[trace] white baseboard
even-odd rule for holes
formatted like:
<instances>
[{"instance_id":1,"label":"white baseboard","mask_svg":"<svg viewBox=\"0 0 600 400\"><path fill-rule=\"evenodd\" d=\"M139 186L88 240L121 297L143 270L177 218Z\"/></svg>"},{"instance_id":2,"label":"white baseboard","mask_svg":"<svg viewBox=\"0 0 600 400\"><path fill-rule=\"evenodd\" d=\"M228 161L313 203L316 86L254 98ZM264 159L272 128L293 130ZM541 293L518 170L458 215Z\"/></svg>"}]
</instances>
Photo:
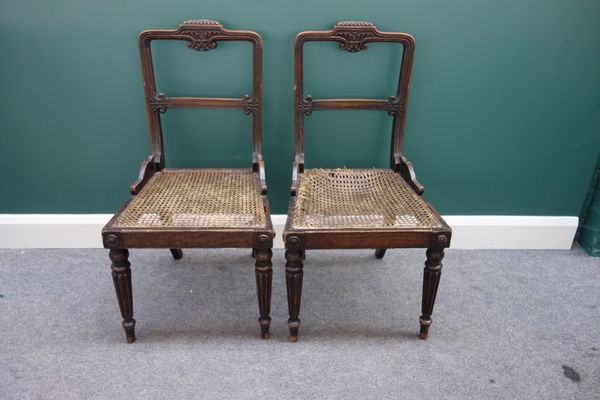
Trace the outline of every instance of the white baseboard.
<instances>
[{"instance_id":1,"label":"white baseboard","mask_svg":"<svg viewBox=\"0 0 600 400\"><path fill-rule=\"evenodd\" d=\"M442 216L453 230L451 242L451 248L464 249L570 249L572 245L578 225L578 217L570 216Z\"/></svg>"},{"instance_id":2,"label":"white baseboard","mask_svg":"<svg viewBox=\"0 0 600 400\"><path fill-rule=\"evenodd\" d=\"M579 218L570 216L563 217L559 216L443 216L453 230L451 248L465 249L571 249ZM112 215L108 214L5 214L0 216L0 248L102 248L100 230ZM286 219L286 215L273 215L272 220L278 235L274 243L274 248L283 248L281 235Z\"/></svg>"}]
</instances>

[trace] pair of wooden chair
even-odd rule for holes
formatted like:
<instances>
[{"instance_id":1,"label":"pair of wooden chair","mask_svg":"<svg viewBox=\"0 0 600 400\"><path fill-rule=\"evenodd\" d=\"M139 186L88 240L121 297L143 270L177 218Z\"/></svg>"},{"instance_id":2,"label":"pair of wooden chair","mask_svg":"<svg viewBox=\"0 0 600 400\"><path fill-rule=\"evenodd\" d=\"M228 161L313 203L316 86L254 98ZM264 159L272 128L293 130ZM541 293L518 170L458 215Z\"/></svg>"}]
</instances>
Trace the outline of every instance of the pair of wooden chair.
<instances>
[{"instance_id":1,"label":"pair of wooden chair","mask_svg":"<svg viewBox=\"0 0 600 400\"><path fill-rule=\"evenodd\" d=\"M262 152L262 39L256 32L226 29L216 21L195 20L183 22L177 30L152 30L141 32L139 41L152 152L142 164L139 176L130 189L132 196L102 230L104 247L110 249L113 280L128 342L135 342L135 321L133 315L131 272L127 251L131 248L169 248L175 260L182 257L182 248L251 248L254 258L262 338L269 338L272 276L272 246L275 233L271 222ZM450 244L451 230L436 211L421 196L424 189L417 181L411 164L402 153L407 99L415 41L409 34L381 32L368 22L340 22L330 31L310 31L299 33L295 43L295 155L288 218L284 232L290 339L296 342L298 334L304 258L306 249L346 249L373 248L377 257L382 259L387 248L428 248L424 274L420 337L427 338L445 250ZM237 109L253 117L252 169L170 169L165 167L160 113L176 107L187 108ZM169 97L157 91L152 63L151 44L155 40L187 40L189 48L200 51L215 50L219 41L246 41L253 44L253 93L240 98ZM310 41L337 41L341 50L352 52L366 50L369 42L388 42L402 44L403 50L400 78L396 92L386 100L358 99L313 99L303 93L303 44ZM384 110L394 119L389 169L304 169L304 118L315 110Z\"/></svg>"}]
</instances>

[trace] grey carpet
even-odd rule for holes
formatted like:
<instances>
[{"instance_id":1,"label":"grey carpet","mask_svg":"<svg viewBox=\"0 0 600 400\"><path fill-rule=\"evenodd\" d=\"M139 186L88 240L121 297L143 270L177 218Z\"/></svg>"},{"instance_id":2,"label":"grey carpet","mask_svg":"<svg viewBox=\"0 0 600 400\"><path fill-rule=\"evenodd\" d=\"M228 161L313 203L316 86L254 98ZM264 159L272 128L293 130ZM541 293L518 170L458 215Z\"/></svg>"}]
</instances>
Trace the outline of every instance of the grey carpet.
<instances>
[{"instance_id":1,"label":"grey carpet","mask_svg":"<svg viewBox=\"0 0 600 400\"><path fill-rule=\"evenodd\" d=\"M386 398L503 399L600 399L600 259L590 258L577 248L570 251L448 251L428 342L417 338L424 250L391 250L382 261L374 258L372 251L333 251L309 252L306 259L300 342L292 344L287 341L287 316L282 251L274 251L273 340L260 340L253 265L249 250L186 250L182 260L174 261L168 250L132 250L131 255L138 342L126 345L110 274L106 250L0 250L0 399L382 399Z\"/></svg>"}]
</instances>

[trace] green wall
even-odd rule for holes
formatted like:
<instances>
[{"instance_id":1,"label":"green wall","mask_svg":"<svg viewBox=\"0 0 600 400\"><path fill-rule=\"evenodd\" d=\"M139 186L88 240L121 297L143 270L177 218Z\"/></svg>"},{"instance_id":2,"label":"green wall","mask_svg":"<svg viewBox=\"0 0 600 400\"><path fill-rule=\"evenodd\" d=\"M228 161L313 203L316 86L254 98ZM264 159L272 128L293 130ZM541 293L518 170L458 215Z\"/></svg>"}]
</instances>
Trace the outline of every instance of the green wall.
<instances>
[{"instance_id":1,"label":"green wall","mask_svg":"<svg viewBox=\"0 0 600 400\"><path fill-rule=\"evenodd\" d=\"M406 151L426 189L425 195L443 214L497 214L578 215L600 146L600 3L596 0L460 0L280 1L102 0L3 0L0 5L0 124L2 131L0 153L6 171L0 175L0 213L112 213L128 196L128 186L136 177L139 165L149 150L137 43L137 32L149 28L175 28L182 20L194 18L219 19L226 27L258 31L264 39L264 149L272 212L285 213L293 156L292 136L293 39L298 30L330 28L337 20L370 20L382 30L409 32L416 37L417 47L408 113ZM249 164L250 118L237 111L169 110L165 118L167 163L172 166L244 166ZM240 96L250 91L250 48L243 44L222 44L217 50L202 54L172 43L155 47L159 88L170 95ZM390 119L384 112L315 112L307 121L307 165L386 166ZM396 76L398 49L373 44L366 53L350 54L336 50L332 43L307 46L307 92L315 96L390 96Z\"/></svg>"}]
</instances>

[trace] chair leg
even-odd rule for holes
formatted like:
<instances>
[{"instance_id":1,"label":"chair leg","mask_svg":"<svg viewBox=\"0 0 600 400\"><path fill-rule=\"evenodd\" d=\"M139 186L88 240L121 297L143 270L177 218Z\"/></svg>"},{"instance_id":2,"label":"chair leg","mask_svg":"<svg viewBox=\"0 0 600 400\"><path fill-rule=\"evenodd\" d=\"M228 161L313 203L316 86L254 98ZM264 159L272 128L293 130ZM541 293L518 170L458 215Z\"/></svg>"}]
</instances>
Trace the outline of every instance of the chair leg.
<instances>
[{"instance_id":1,"label":"chair leg","mask_svg":"<svg viewBox=\"0 0 600 400\"><path fill-rule=\"evenodd\" d=\"M375 254L376 258L380 259L383 258L386 252L386 249L384 248L380 249L376 249Z\"/></svg>"},{"instance_id":2,"label":"chair leg","mask_svg":"<svg viewBox=\"0 0 600 400\"><path fill-rule=\"evenodd\" d=\"M303 265L302 263L304 251L300 250L288 250L285 252L286 262L286 283L288 299L289 318L288 323L290 334L290 341L295 343L298 339L298 335L300 323L299 315L301 302L301 298L303 274Z\"/></svg>"},{"instance_id":3,"label":"chair leg","mask_svg":"<svg viewBox=\"0 0 600 400\"><path fill-rule=\"evenodd\" d=\"M174 259L178 260L182 258L183 256L183 254L182 249L170 249L172 255Z\"/></svg>"},{"instance_id":4,"label":"chair leg","mask_svg":"<svg viewBox=\"0 0 600 400\"><path fill-rule=\"evenodd\" d=\"M135 326L136 322L133 316L132 285L130 264L128 260L129 252L125 249L110 250L109 255L112 262L111 268L113 280L120 310L123 320L122 325L126 334L127 342L131 343L135 342Z\"/></svg>"},{"instance_id":5,"label":"chair leg","mask_svg":"<svg viewBox=\"0 0 600 400\"><path fill-rule=\"evenodd\" d=\"M253 252L255 259L255 271L258 297L259 309L260 314L259 321L261 329L261 337L264 339L268 339L271 337L270 330L271 319L270 315L271 299L272 277L272 250L270 249L265 250L259 249L255 249Z\"/></svg>"},{"instance_id":6,"label":"chair leg","mask_svg":"<svg viewBox=\"0 0 600 400\"><path fill-rule=\"evenodd\" d=\"M444 250L431 248L426 251L427 259L425 263L424 274L422 298L422 314L419 319L420 325L420 338L424 340L428 337L429 328L432 322L431 315L432 314L441 274L442 266L442 260L444 256Z\"/></svg>"}]
</instances>

